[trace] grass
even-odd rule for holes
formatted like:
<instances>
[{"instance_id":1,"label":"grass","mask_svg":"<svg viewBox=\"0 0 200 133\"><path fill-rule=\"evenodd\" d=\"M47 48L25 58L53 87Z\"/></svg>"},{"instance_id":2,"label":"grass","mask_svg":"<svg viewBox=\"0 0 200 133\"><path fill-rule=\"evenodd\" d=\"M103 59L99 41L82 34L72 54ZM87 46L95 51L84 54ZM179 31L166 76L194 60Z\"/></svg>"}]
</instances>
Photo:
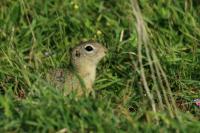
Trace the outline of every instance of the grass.
<instances>
[{"instance_id":1,"label":"grass","mask_svg":"<svg viewBox=\"0 0 200 133\"><path fill-rule=\"evenodd\" d=\"M171 0L166 1L162 0L153 1L149 0L132 1L116 0L60 0L56 1L52 0L45 0L41 1L31 0L18 0L16 1L9 0L0 2L0 77L1 83L0 88L1 92L0 97L0 132L110 132L200 132L200 108L194 104L193 100L200 97L200 17L200 3L196 0L175 1ZM81 41L92 39L102 43L109 49L109 53L106 58L99 65L97 71L97 79L94 88L96 91L96 97L82 97L77 99L75 94L71 94L66 97L49 85L44 78L45 74L49 69L59 67L65 67L69 62L69 48L74 46ZM44 56L47 52L50 56Z\"/></svg>"}]
</instances>

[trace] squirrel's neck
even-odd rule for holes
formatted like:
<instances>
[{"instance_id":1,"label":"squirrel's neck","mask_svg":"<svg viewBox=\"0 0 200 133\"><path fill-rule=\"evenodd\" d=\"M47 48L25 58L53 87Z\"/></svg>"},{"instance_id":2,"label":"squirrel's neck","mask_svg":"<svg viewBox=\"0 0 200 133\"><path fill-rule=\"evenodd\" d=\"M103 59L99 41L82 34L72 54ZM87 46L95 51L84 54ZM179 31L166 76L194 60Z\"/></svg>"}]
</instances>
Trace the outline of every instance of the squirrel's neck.
<instances>
[{"instance_id":1,"label":"squirrel's neck","mask_svg":"<svg viewBox=\"0 0 200 133\"><path fill-rule=\"evenodd\" d=\"M94 82L96 75L96 64L89 63L85 62L86 63L80 63L79 65L79 63L75 65L71 65L74 72L76 72L81 78L84 82L87 89L88 88L92 88L92 86Z\"/></svg>"}]
</instances>

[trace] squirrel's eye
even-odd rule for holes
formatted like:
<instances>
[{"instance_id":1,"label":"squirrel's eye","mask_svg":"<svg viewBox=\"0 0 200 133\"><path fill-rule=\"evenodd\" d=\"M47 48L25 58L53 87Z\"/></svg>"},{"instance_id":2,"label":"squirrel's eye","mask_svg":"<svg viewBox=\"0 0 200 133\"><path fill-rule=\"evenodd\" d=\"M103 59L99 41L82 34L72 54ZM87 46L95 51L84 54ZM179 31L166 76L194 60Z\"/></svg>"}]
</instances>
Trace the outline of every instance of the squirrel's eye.
<instances>
[{"instance_id":1,"label":"squirrel's eye","mask_svg":"<svg viewBox=\"0 0 200 133\"><path fill-rule=\"evenodd\" d=\"M93 51L93 47L91 46L87 46L86 45L85 50L89 52Z\"/></svg>"}]
</instances>

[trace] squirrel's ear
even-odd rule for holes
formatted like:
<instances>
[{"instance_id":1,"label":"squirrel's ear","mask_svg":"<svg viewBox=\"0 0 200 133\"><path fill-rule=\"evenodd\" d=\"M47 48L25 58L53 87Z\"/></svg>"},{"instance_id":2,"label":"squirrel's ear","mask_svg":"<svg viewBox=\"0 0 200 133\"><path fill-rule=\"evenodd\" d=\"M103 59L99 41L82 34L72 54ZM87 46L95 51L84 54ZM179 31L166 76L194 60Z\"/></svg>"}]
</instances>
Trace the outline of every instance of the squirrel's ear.
<instances>
[{"instance_id":1,"label":"squirrel's ear","mask_svg":"<svg viewBox=\"0 0 200 133\"><path fill-rule=\"evenodd\" d=\"M77 57L81 57L79 56L81 55L79 50L76 50L75 52L75 56Z\"/></svg>"}]
</instances>

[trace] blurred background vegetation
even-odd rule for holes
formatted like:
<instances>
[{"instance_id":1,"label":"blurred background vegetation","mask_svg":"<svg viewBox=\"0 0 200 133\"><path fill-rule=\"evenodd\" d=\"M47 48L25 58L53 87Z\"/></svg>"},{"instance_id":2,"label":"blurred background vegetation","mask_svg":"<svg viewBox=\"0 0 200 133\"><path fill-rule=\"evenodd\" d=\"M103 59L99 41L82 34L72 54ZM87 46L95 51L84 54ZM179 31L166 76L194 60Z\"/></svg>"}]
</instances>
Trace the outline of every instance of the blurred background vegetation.
<instances>
[{"instance_id":1,"label":"blurred background vegetation","mask_svg":"<svg viewBox=\"0 0 200 133\"><path fill-rule=\"evenodd\" d=\"M193 100L200 97L200 2L197 0L155 0L56 0L0 0L0 82L0 132L116 132L200 132L200 108L196 106ZM99 65L97 71L97 79L94 88L96 91L96 97L86 97L76 98L76 94L72 94L65 96L57 90L48 84L44 78L46 72L51 68L66 67L69 62L69 48L75 46L81 41L94 40L102 43L109 49L109 53L106 58Z\"/></svg>"}]
</instances>

